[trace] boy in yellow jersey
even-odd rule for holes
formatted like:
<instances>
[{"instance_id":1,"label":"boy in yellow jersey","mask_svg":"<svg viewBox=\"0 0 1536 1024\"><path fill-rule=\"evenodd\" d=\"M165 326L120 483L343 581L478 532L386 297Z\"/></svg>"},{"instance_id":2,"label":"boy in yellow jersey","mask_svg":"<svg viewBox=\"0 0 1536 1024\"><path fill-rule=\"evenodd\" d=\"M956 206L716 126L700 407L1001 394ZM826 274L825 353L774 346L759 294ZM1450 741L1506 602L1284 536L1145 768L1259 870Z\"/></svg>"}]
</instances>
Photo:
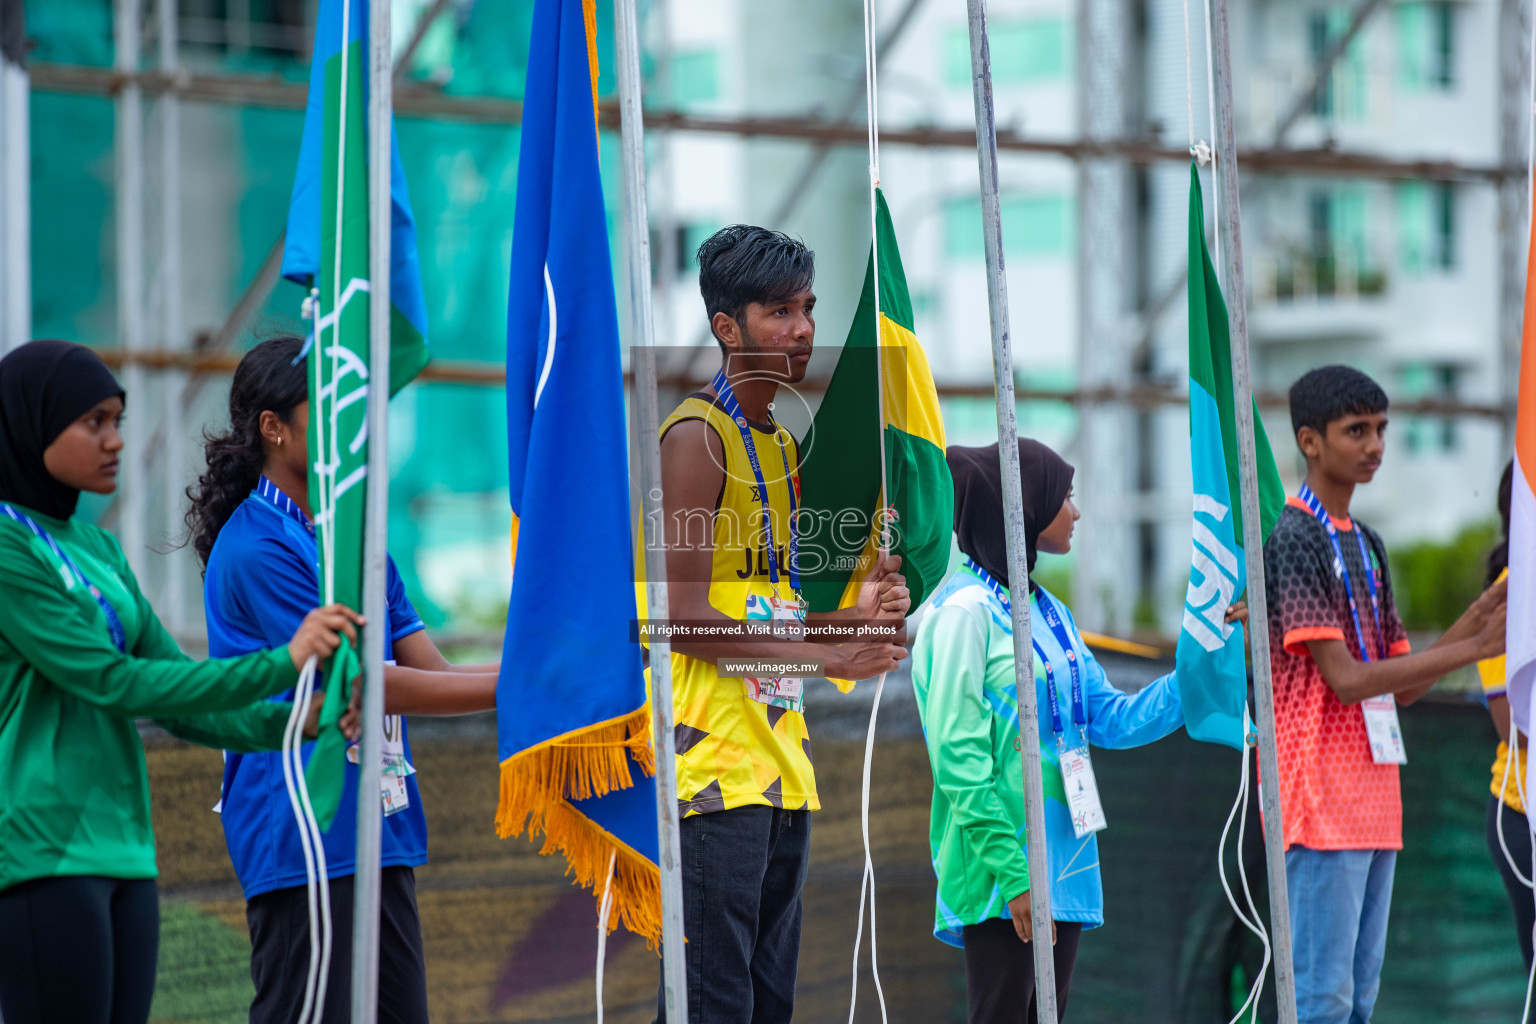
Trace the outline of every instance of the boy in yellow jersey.
<instances>
[{"instance_id":1,"label":"boy in yellow jersey","mask_svg":"<svg viewBox=\"0 0 1536 1024\"><path fill-rule=\"evenodd\" d=\"M765 228L733 224L707 239L698 251L701 289L723 366L706 389L689 396L662 425L661 452L670 611L673 622L709 626L724 634L714 640L672 640L689 1021L713 1024L776 1024L791 1021L801 928L801 894L808 864L810 812L819 807L803 708L803 680L790 672L733 677L720 674L721 659L807 660L821 664L820 674L847 680L867 679L894 668L907 654L901 645L910 598L896 558L889 558L866 577L855 608L808 615L798 590L798 442L772 418L777 389L802 380L814 344L814 255L800 242ZM832 620L896 626L895 639L831 644L803 638L806 629ZM769 635L749 635L742 624L760 623Z\"/></svg>"}]
</instances>

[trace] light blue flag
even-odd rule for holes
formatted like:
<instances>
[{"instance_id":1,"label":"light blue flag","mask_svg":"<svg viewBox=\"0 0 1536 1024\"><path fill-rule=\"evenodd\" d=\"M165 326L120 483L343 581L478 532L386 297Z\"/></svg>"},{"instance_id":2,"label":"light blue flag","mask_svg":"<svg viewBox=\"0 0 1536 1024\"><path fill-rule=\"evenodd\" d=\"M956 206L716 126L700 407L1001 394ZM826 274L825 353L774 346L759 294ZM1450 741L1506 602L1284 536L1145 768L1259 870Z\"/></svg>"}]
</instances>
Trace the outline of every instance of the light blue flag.
<instances>
[{"instance_id":1,"label":"light blue flag","mask_svg":"<svg viewBox=\"0 0 1536 1024\"><path fill-rule=\"evenodd\" d=\"M1176 673L1189 736L1242 749L1246 725L1246 664L1241 627L1223 622L1228 606L1245 593L1247 578L1238 487L1238 458L1227 311L1206 244L1198 168L1192 164L1189 215L1189 367L1190 453L1193 484L1192 569L1176 656ZM1261 513L1261 535L1267 539L1284 505L1284 491L1256 406L1254 410Z\"/></svg>"}]
</instances>

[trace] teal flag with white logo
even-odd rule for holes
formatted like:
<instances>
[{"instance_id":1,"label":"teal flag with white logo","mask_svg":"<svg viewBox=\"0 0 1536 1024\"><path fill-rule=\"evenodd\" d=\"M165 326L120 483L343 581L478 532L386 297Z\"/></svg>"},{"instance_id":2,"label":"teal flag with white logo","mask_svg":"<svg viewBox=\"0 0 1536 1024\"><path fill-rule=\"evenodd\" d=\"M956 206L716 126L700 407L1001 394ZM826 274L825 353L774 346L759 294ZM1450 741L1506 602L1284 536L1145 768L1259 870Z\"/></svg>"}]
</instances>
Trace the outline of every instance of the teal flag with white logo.
<instances>
[{"instance_id":1,"label":"teal flag with white logo","mask_svg":"<svg viewBox=\"0 0 1536 1024\"><path fill-rule=\"evenodd\" d=\"M1192 568L1176 655L1176 673L1189 735L1194 739L1243 748L1246 710L1246 665L1241 627L1223 622L1229 606L1244 594L1247 581L1239 491L1238 452L1227 310L1205 240L1203 197L1197 167L1192 163L1189 208L1189 373L1190 453L1193 485ZM1256 405L1254 412L1262 533L1267 538L1279 517L1286 497Z\"/></svg>"}]
</instances>

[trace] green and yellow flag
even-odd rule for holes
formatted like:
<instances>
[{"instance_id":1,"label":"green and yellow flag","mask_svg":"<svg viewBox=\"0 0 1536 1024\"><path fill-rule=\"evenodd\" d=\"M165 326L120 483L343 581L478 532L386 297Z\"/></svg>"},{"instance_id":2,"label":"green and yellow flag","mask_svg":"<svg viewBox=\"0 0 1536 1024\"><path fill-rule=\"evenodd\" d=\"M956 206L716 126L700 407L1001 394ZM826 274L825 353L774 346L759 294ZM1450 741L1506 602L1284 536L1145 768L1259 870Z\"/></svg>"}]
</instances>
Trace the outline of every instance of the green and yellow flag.
<instances>
[{"instance_id":1,"label":"green and yellow flag","mask_svg":"<svg viewBox=\"0 0 1536 1024\"><path fill-rule=\"evenodd\" d=\"M911 301L888 208L881 191L876 189L877 237L850 332L805 444L800 474L802 515L800 566L804 594L812 610L825 611L850 606L877 550L879 527L874 514L883 507L890 509L891 552L902 557L914 609L947 574L953 522L953 483L945 458L946 441L937 395L927 357L916 335ZM881 439L889 494L882 498ZM876 256L879 275L878 314L875 290Z\"/></svg>"}]
</instances>

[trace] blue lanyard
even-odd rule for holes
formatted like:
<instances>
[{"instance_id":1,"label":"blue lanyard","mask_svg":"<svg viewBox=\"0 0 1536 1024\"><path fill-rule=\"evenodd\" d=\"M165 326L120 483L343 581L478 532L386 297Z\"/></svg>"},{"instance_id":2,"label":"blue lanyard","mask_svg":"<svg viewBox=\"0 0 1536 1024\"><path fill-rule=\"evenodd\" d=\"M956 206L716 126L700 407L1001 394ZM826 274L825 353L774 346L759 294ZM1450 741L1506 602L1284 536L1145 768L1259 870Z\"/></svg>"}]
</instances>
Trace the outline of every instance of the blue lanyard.
<instances>
[{"instance_id":1,"label":"blue lanyard","mask_svg":"<svg viewBox=\"0 0 1536 1024\"><path fill-rule=\"evenodd\" d=\"M767 487L749 426L725 374L720 369L712 380L712 385L726 413L737 426L757 483L767 534L768 557L771 581L776 586L779 581L779 567ZM797 501L790 467L784 445L778 440L777 427L775 423L775 440L780 452L790 500L788 562L788 572L791 588L798 593L800 589L800 579L798 569Z\"/></svg>"},{"instance_id":2,"label":"blue lanyard","mask_svg":"<svg viewBox=\"0 0 1536 1024\"><path fill-rule=\"evenodd\" d=\"M256 490L257 494L266 499L281 511L297 521L312 535L315 531L313 523L300 507L264 474L260 476Z\"/></svg>"},{"instance_id":3,"label":"blue lanyard","mask_svg":"<svg viewBox=\"0 0 1536 1024\"><path fill-rule=\"evenodd\" d=\"M0 510L17 522L27 526L36 536L45 541L67 570L83 585L96 601L104 615L113 645L121 653L127 653L126 633L122 622L116 610L99 589L92 584L72 558L61 548L53 537L29 516L6 503L0 505Z\"/></svg>"},{"instance_id":4,"label":"blue lanyard","mask_svg":"<svg viewBox=\"0 0 1536 1024\"><path fill-rule=\"evenodd\" d=\"M1083 694L1080 666L1074 645L1058 612L1048 596L1040 593L1036 601L1043 619L1068 659L1069 673L1072 684L1071 696L1074 723L1080 727L1086 726L1086 704ZM1059 739L1065 730L1061 713L1053 666L1037 639L1032 637L1034 652L1044 666L1048 702L1053 731ZM1005 613L1011 617L1011 601L1001 584L973 560L967 557L964 564L985 583L1002 605Z\"/></svg>"},{"instance_id":5,"label":"blue lanyard","mask_svg":"<svg viewBox=\"0 0 1536 1024\"><path fill-rule=\"evenodd\" d=\"M1361 619L1337 530L1322 504L1310 487L1303 483L1298 495L1312 513L1324 527L1330 540L1339 568L1339 572L1345 589L1362 658L1368 662L1373 660L1364 638ZM1356 523L1354 531L1359 547L1363 566L1366 572L1366 579L1378 641L1384 643L1384 638L1381 627L1378 595L1370 557L1362 531Z\"/></svg>"}]
</instances>

